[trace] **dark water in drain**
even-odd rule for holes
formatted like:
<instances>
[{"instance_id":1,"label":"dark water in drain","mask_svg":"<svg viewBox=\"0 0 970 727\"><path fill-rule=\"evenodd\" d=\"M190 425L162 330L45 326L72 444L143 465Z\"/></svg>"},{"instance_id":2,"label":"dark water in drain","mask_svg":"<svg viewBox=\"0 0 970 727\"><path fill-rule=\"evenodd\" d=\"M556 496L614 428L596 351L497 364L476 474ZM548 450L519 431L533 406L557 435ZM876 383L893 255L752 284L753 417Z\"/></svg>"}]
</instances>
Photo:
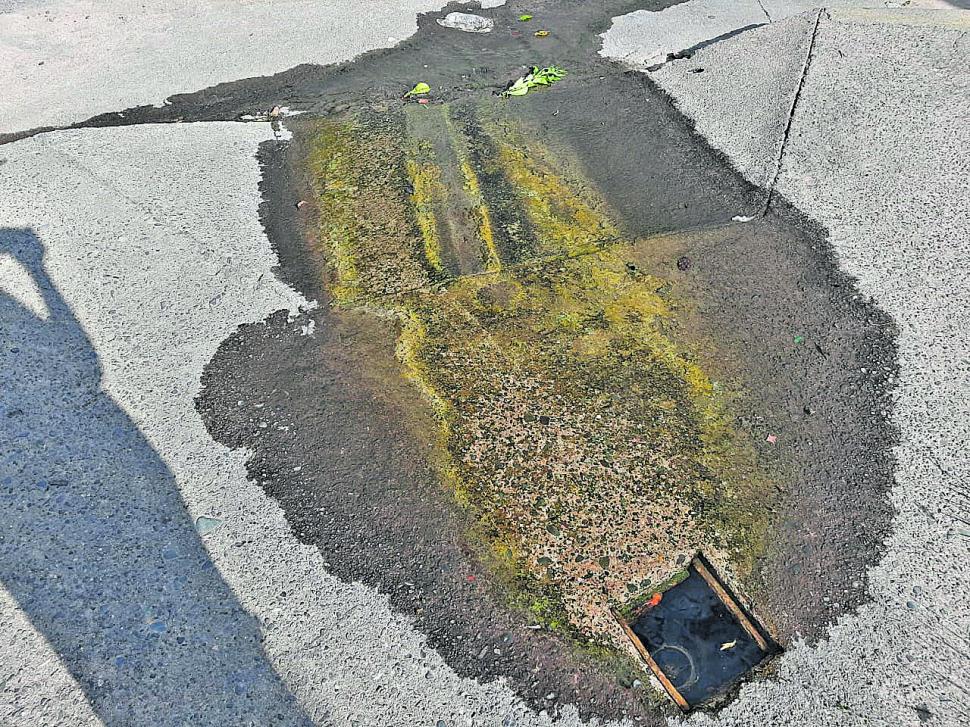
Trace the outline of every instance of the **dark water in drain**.
<instances>
[{"instance_id":1,"label":"dark water in drain","mask_svg":"<svg viewBox=\"0 0 970 727\"><path fill-rule=\"evenodd\" d=\"M691 706L697 705L726 690L767 656L700 575L692 568L689 577L681 583L665 592L662 601L642 614L631 627L661 669Z\"/></svg>"}]
</instances>

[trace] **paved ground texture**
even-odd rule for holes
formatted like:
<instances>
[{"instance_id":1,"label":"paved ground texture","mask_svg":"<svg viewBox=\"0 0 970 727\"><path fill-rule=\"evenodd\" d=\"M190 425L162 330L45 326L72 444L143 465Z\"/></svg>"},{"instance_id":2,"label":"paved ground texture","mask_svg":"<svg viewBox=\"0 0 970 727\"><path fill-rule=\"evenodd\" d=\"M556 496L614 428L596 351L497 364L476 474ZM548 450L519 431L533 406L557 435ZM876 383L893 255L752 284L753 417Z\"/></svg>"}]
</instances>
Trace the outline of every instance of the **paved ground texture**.
<instances>
[{"instance_id":1,"label":"paved ground texture","mask_svg":"<svg viewBox=\"0 0 970 727\"><path fill-rule=\"evenodd\" d=\"M670 94L712 144L726 152L753 182L768 185L781 163L775 190L827 227L844 269L859 280L860 289L893 317L899 327L899 379L892 412L903 438L896 450L895 525L884 560L871 573L872 602L839 623L828 640L813 648L793 648L782 661L782 679L749 686L719 719L730 724L963 724L970 716L967 537L968 347L960 331L968 321L970 298L965 279L970 243L970 226L964 210L970 201L967 112L963 101L970 90L970 75L965 60L970 52L970 16L962 11L837 10L809 13L747 32L669 64L651 77ZM785 127L807 58L808 64L790 128Z\"/></svg>"},{"instance_id":2,"label":"paved ground texture","mask_svg":"<svg viewBox=\"0 0 970 727\"><path fill-rule=\"evenodd\" d=\"M292 341L312 338L315 301L288 286L258 213L270 190L256 153L278 143L268 124L206 122L52 131L0 147L0 725L248 724L474 725L579 724L576 708L528 706L508 681L462 678L390 599L368 584L338 578L321 550L298 539L281 508L247 472L247 451L217 444L196 408L203 373L240 326ZM697 725L960 725L970 722L970 616L967 582L970 542L968 363L970 156L968 12L924 8L814 11L797 4L721 5L695 0L661 12L643 11L618 19L603 41L603 53L633 65L669 94L701 135L749 180L824 225L842 267L898 328L898 371L891 416L900 433L891 498L896 512L881 560L868 574L869 601L811 644L796 641L778 661L777 675L748 684L721 712L688 717ZM401 39L416 30L415 15L441 3L172 2L153 4L0 1L0 134L66 124L224 82L283 71L301 63L332 63ZM287 427L240 397L256 432Z\"/></svg>"},{"instance_id":3,"label":"paved ground texture","mask_svg":"<svg viewBox=\"0 0 970 727\"><path fill-rule=\"evenodd\" d=\"M71 124L102 113L147 103L160 104L171 94L193 91L236 79L275 73L303 63L332 63L351 58L371 48L392 45L415 32L415 15L442 6L441 0L402 0L390 6L379 0L343 0L322 3L303 0L216 2L177 0L144 4L121 0L102 2L79 0L53 3L21 0L8 4L11 12L0 15L0 85L6 90L0 102L0 133L42 126ZM28 95L16 94L15 89L31 89Z\"/></svg>"}]
</instances>

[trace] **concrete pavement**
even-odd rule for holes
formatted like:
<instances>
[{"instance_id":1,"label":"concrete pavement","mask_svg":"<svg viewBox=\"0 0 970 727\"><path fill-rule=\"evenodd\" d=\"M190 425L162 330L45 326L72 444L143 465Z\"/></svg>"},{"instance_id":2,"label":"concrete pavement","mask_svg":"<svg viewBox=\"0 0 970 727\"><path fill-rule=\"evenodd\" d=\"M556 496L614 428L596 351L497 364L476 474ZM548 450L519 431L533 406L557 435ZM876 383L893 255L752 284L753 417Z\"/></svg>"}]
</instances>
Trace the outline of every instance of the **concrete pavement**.
<instances>
[{"instance_id":1,"label":"concrete pavement","mask_svg":"<svg viewBox=\"0 0 970 727\"><path fill-rule=\"evenodd\" d=\"M123 0L69 0L52 3L30 1L14 3L0 18L0 134L42 126L59 126L81 121L97 114L145 104L160 104L169 96L243 78L273 74L303 63L329 64L352 58L372 48L391 46L416 31L416 14L442 6L441 0L403 0L390 7L380 0L340 0L322 3L305 0L209 2L174 0L141 4Z\"/></svg>"},{"instance_id":2,"label":"concrete pavement","mask_svg":"<svg viewBox=\"0 0 970 727\"><path fill-rule=\"evenodd\" d=\"M970 426L967 374L968 346L961 332L970 320L970 294L964 277L970 255L970 228L965 211L970 203L970 126L967 112L970 12L949 10L823 10L815 33L816 11L746 32L670 63L651 76L714 146L722 150L751 181L763 186L771 182L780 161L776 190L826 227L843 266L899 325L899 377L893 403L894 419L901 433L893 498L897 513L885 558L870 574L872 602L839 623L824 643L794 648L780 661L781 679L746 685L737 701L718 716L723 724L965 724L970 717L967 593L970 501L965 485ZM804 79L787 133L789 113L804 70ZM698 717L697 724L714 723L710 717ZM628 33L619 22L611 33Z\"/></svg>"},{"instance_id":3,"label":"concrete pavement","mask_svg":"<svg viewBox=\"0 0 970 727\"><path fill-rule=\"evenodd\" d=\"M297 542L280 510L245 473L245 454L213 443L193 405L203 367L239 324L261 321L279 308L295 313L307 302L278 281L272 271L276 259L259 224L257 145L273 138L267 125L218 123L57 132L3 147L4 302L11 310L3 316L3 521L2 560L8 569L0 617L0 719L6 724L359 724L471 724L476 716L498 724L510 714L514 724L549 723L526 710L502 683L482 684L458 678L382 595L359 584L341 582L327 572L324 553ZM104 550L81 549L79 533L92 519L115 521L99 538ZM30 572L61 571L59 590L21 580ZM63 305L45 316L42 273ZM223 522L201 538L192 529L200 515ZM116 686L144 682L149 670L156 676L150 694ZM72 627L62 634L53 628L66 614ZM85 582L89 568L97 574L97 588ZM201 562L207 579L192 579ZM69 367L74 350L83 360ZM36 558L35 568L15 568Z\"/></svg>"},{"instance_id":4,"label":"concrete pavement","mask_svg":"<svg viewBox=\"0 0 970 727\"><path fill-rule=\"evenodd\" d=\"M39 489L25 498L9 488L3 545L6 559L51 558L64 572L58 607L76 615L92 642L107 618L142 623L139 640L104 641L95 656L115 669L144 668L170 674L154 695L99 692L109 676L91 668L93 657L43 626L61 614L42 609L37 585L10 578L0 605L0 719L13 724L128 724L154 722L166 705L180 705L181 720L232 725L263 714L261 723L408 724L526 724L552 721L525 708L505 685L460 679L376 591L330 577L322 553L297 543L277 506L246 475L243 455L213 443L193 408L202 369L236 326L310 304L274 278L274 255L259 224L257 146L272 139L265 125L194 124L53 133L0 148L0 223L4 232L3 291L16 302L3 333L5 390L22 396L3 399L5 452L22 437L59 455L33 459L33 471L0 474L29 478ZM757 185L777 178L777 191L827 227L844 266L898 323L901 367L893 414L903 435L893 501L899 512L886 558L872 574L872 604L841 622L819 646L799 645L780 661L780 679L750 684L717 719L724 724L960 724L970 713L967 683L966 526L967 350L962 334L967 322L968 161L965 13L832 13L823 17L813 44L815 14L796 16L712 45L653 74L705 137ZM131 10L131 4L15 3L15 14L0 15L4 96L0 132L74 121L227 80L281 70L300 62L333 62L413 30L415 5L382 15L381 25L369 28L358 5L247 3L231 12L224 3ZM77 609L84 583L72 581L72 559L55 536L79 514L118 512L116 500L135 481L165 505L131 510L128 529L105 533L104 574L132 608ZM605 41L607 51L646 64L653 17L640 15ZM752 23L754 8L739 5L724 26L704 29L674 44L687 48ZM145 539L158 550L159 570L138 573L125 551ZM166 608L175 595L193 594L207 605L167 621L144 604ZM219 678L256 701L205 700ZM186 583L178 563L206 561L218 572ZM191 686L177 678L180 667L200 671L207 664L209 682ZM199 515L220 519L220 527L201 537L192 528ZM786 141L785 130L806 57L811 60ZM65 327L47 290L55 290L76 319ZM223 641L223 624L255 638ZM172 578L173 590L155 589L155 575ZM176 635L200 636L184 653ZM192 652L218 644L222 657ZM28 257L37 244L46 251L42 262ZM77 414L57 420L66 401ZM48 321L61 326L41 336Z\"/></svg>"}]
</instances>

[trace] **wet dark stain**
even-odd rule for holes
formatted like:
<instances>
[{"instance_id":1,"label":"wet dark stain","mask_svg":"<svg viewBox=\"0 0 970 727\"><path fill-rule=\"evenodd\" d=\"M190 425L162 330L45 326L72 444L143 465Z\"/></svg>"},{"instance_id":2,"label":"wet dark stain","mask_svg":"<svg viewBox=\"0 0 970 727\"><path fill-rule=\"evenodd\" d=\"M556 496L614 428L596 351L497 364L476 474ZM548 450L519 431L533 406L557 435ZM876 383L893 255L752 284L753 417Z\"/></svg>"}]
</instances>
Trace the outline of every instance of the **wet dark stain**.
<instances>
[{"instance_id":1,"label":"wet dark stain","mask_svg":"<svg viewBox=\"0 0 970 727\"><path fill-rule=\"evenodd\" d=\"M175 97L164 107L143 107L97 117L77 126L232 119L282 103L320 116L353 107L392 105L419 79L432 84L436 101L488 97L525 66L552 61L571 72L555 87L504 103L551 148L578 160L586 178L607 201L628 238L659 236L649 256L630 261L631 273L656 273L670 280L693 306L688 316L698 335L715 341L723 355L711 364L750 393L738 407L738 425L763 444L763 457L783 476L772 541L744 586L751 605L782 645L799 633L816 640L836 618L865 601L865 570L877 560L891 519L892 447L897 435L889 423L889 391L895 372L894 328L889 318L858 293L853 280L841 273L824 232L776 194L766 215L747 224L729 225L732 216L757 214L765 192L745 181L692 127L645 75L630 73L597 57L598 37L613 15L672 4L632 2L572 3L537 0L529 10L556 32L546 40L514 34L514 9L484 11L496 20L495 32L483 37L440 28L432 21L445 11L421 17L417 35L392 49L370 53L351 63L327 67L303 65L272 77L242 80ZM554 633L530 629L528 614L509 607L502 587L491 582L466 541L471 525L440 484L423 437L435 427L421 419L419 396L402 377L392 349L398 333L392 324L366 315L329 309L320 256L313 242L312 205L296 206L306 196L300 116L286 122L297 137L292 144L267 143L260 151L264 200L259 215L280 258L279 277L324 305L293 322L283 312L242 328L224 342L205 372L197 406L215 440L251 451L250 476L279 501L299 539L318 546L336 575L377 588L414 622L457 673L485 680L503 677L530 705L543 710L574 703L584 717L633 715L659 725L664 710L650 690L630 687L636 677L623 662L591 647L583 649ZM518 238L508 230L504 248L511 260L528 253L528 230ZM300 331L310 319L317 329L310 337ZM472 150L484 165L490 149ZM501 215L502 197L489 201ZM2 143L33 132L0 137ZM487 186L500 191L502 178Z\"/></svg>"},{"instance_id":2,"label":"wet dark stain","mask_svg":"<svg viewBox=\"0 0 970 727\"><path fill-rule=\"evenodd\" d=\"M913 708L918 718L921 723L926 723L930 721L933 717L933 713L924 705L920 705Z\"/></svg>"},{"instance_id":3,"label":"wet dark stain","mask_svg":"<svg viewBox=\"0 0 970 727\"><path fill-rule=\"evenodd\" d=\"M254 453L247 463L248 475L281 504L297 537L318 547L333 573L348 581L360 581L388 595L394 608L414 619L415 625L457 673L487 681L503 676L532 707L556 713L563 704L575 704L583 715L637 716L643 724L658 724L663 711L654 696L632 683L639 677L626 662L597 649L577 650L555 633L533 628L536 619L507 605L511 594L492 581L467 540L472 524L440 482L421 433L434 433L434 423L419 420L424 407L417 392L404 378L394 355L395 325L358 312L334 310L325 305L291 322L283 310L261 323L247 325L223 343L204 374L197 406L213 438L232 448L246 447ZM277 275L309 297L327 299L319 271L323 261L304 243L304 221L309 212L292 204L292 198L304 198L300 140L284 147L268 141L260 150L264 199L260 214L282 260ZM316 324L314 336L303 335L301 328L311 320Z\"/></svg>"}]
</instances>

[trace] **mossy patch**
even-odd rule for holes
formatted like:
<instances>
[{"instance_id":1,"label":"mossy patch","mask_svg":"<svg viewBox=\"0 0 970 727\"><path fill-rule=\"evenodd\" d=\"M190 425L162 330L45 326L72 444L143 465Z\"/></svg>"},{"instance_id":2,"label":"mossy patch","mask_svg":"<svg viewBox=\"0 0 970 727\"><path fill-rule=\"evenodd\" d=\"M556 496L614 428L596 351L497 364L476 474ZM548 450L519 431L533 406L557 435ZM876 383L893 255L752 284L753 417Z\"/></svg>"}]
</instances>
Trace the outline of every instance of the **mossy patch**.
<instances>
[{"instance_id":1,"label":"mossy patch","mask_svg":"<svg viewBox=\"0 0 970 727\"><path fill-rule=\"evenodd\" d=\"M319 238L330 266L330 291L336 302L342 305L362 304L430 284L434 265L426 256L425 242L417 222L418 213L410 197L411 188L404 149L400 143L403 133L403 121L398 115L362 112L352 117L322 120L310 145L308 165L316 194L320 225Z\"/></svg>"},{"instance_id":2,"label":"mossy patch","mask_svg":"<svg viewBox=\"0 0 970 727\"><path fill-rule=\"evenodd\" d=\"M438 235L434 208L435 200L443 196L443 186L440 180L440 171L437 166L423 158L407 158L406 164L412 187L411 199L416 219L424 244L424 253L429 265L438 273L444 273L444 268L441 250L441 242ZM425 150L419 147L420 151Z\"/></svg>"},{"instance_id":3,"label":"mossy patch","mask_svg":"<svg viewBox=\"0 0 970 727\"><path fill-rule=\"evenodd\" d=\"M446 113L451 140L444 151L414 145L400 120L377 126L359 118L323 122L313 145L312 168L321 202L321 236L331 263L335 304L362 307L401 320L398 356L434 411L438 427L435 458L443 480L472 516L468 537L497 578L508 586L514 603L541 624L580 639L618 646L626 642L611 613L668 578L698 549L721 554L743 578L764 546L772 488L751 442L733 426L732 401L738 394L700 365L690 334L682 329L669 283L631 263L651 254L651 241L624 241L605 204L587 184L575 184L577 170L552 155L528 130L467 107ZM475 235L483 266L476 274L442 278L440 191L434 186L444 177L462 186L469 222L448 229Z\"/></svg>"}]
</instances>

